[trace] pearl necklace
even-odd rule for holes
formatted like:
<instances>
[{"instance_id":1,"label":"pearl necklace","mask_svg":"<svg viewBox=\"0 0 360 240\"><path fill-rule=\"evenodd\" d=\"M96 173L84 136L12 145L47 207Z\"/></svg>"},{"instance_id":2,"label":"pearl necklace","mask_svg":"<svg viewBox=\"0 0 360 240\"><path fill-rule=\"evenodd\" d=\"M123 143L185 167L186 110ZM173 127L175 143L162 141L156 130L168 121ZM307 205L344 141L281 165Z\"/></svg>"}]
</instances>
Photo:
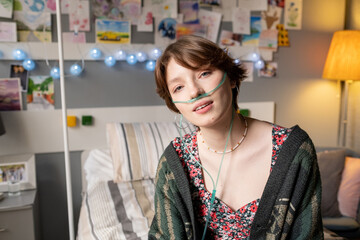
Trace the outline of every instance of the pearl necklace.
<instances>
[{"instance_id":1,"label":"pearl necklace","mask_svg":"<svg viewBox=\"0 0 360 240\"><path fill-rule=\"evenodd\" d=\"M244 118L245 128L242 138L240 140L235 146L230 149L226 151L225 150L225 154L228 153L232 152L238 147L239 147L244 140L247 134L248 126L246 119L247 118ZM206 146L206 148L212 152L219 154L223 154L224 152L224 151L218 151L213 149L206 144L205 140L202 135L201 131L199 129L199 135L200 135L202 139L202 143Z\"/></svg>"}]
</instances>

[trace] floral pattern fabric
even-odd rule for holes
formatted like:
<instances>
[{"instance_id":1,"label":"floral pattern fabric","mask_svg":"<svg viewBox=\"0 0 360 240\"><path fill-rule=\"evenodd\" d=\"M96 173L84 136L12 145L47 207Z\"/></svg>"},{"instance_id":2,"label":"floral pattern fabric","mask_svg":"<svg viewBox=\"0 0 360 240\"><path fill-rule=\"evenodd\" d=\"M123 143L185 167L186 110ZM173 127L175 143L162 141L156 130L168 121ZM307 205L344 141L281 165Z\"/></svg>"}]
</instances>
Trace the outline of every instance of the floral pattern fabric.
<instances>
[{"instance_id":1,"label":"floral pattern fabric","mask_svg":"<svg viewBox=\"0 0 360 240\"><path fill-rule=\"evenodd\" d=\"M179 157L182 161L183 167L189 178L192 195L192 199L194 204L194 210L197 214L198 221L200 221L205 227L212 195L205 187L203 176L198 153L197 136L197 131L195 131L190 134L185 135L182 139L179 137L175 139L172 143ZM215 197L209 220L208 229L214 239L245 239L249 237L251 226L261 199L256 199L235 211L232 209L219 199ZM271 170L275 163L282 145L289 135L292 129L288 128L285 128L272 124L272 153L271 166Z\"/></svg>"}]
</instances>

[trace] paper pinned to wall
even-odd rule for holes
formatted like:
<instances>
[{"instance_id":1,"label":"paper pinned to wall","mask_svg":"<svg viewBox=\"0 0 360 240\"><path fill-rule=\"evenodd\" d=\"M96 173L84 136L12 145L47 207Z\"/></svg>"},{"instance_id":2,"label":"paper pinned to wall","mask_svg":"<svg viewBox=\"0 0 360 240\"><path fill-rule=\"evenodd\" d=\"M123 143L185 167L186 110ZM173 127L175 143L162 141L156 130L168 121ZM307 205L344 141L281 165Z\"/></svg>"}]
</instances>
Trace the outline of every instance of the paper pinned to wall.
<instances>
[{"instance_id":1,"label":"paper pinned to wall","mask_svg":"<svg viewBox=\"0 0 360 240\"><path fill-rule=\"evenodd\" d=\"M221 20L222 16L221 13L214 12L202 9L200 9L199 12L199 16L200 24L206 26L207 28L206 38L216 43L219 31Z\"/></svg>"},{"instance_id":2,"label":"paper pinned to wall","mask_svg":"<svg viewBox=\"0 0 360 240\"><path fill-rule=\"evenodd\" d=\"M267 11L263 11L261 21L262 29L276 29L276 25L280 23L280 20L282 16L282 10L284 10L280 7L269 5Z\"/></svg>"},{"instance_id":3,"label":"paper pinned to wall","mask_svg":"<svg viewBox=\"0 0 360 240\"><path fill-rule=\"evenodd\" d=\"M177 0L144 0L143 2L143 6L146 7L150 7L152 8L154 17L163 18L177 18L178 6Z\"/></svg>"},{"instance_id":4,"label":"paper pinned to wall","mask_svg":"<svg viewBox=\"0 0 360 240\"><path fill-rule=\"evenodd\" d=\"M248 10L255 11L266 11L267 9L268 4L267 0L238 0L238 7L243 8L250 9Z\"/></svg>"},{"instance_id":5,"label":"paper pinned to wall","mask_svg":"<svg viewBox=\"0 0 360 240\"><path fill-rule=\"evenodd\" d=\"M234 10L233 8L232 16L233 32L236 33L241 34L245 34L249 35L250 33L250 11L249 9L239 8L235 8Z\"/></svg>"},{"instance_id":6,"label":"paper pinned to wall","mask_svg":"<svg viewBox=\"0 0 360 240\"><path fill-rule=\"evenodd\" d=\"M172 18L160 18L156 17L155 20L155 45L162 46L166 46L176 41L176 28L177 20Z\"/></svg>"},{"instance_id":7,"label":"paper pinned to wall","mask_svg":"<svg viewBox=\"0 0 360 240\"><path fill-rule=\"evenodd\" d=\"M12 18L13 8L13 0L0 0L0 18Z\"/></svg>"},{"instance_id":8,"label":"paper pinned to wall","mask_svg":"<svg viewBox=\"0 0 360 240\"><path fill-rule=\"evenodd\" d=\"M221 13L223 17L222 21L231 21L232 19L232 9L236 8L237 6L237 0L224 0L226 1L221 1L221 2L220 6L213 6L211 11Z\"/></svg>"},{"instance_id":9,"label":"paper pinned to wall","mask_svg":"<svg viewBox=\"0 0 360 240\"><path fill-rule=\"evenodd\" d=\"M90 20L89 5L89 1L85 0L82 0L78 1L71 1L69 7L69 20L70 30L75 32L80 31L90 31Z\"/></svg>"},{"instance_id":10,"label":"paper pinned to wall","mask_svg":"<svg viewBox=\"0 0 360 240\"><path fill-rule=\"evenodd\" d=\"M16 27L16 23L12 22L0 22L0 42L16 42L17 40L17 34Z\"/></svg>"},{"instance_id":11,"label":"paper pinned to wall","mask_svg":"<svg viewBox=\"0 0 360 240\"><path fill-rule=\"evenodd\" d=\"M278 66L277 62L265 62L264 66L263 68L258 70L258 77L261 77L272 78L277 76L277 72Z\"/></svg>"},{"instance_id":12,"label":"paper pinned to wall","mask_svg":"<svg viewBox=\"0 0 360 240\"><path fill-rule=\"evenodd\" d=\"M53 78L50 76L30 76L29 79L29 84L27 96L27 110L54 110L54 85Z\"/></svg>"},{"instance_id":13,"label":"paper pinned to wall","mask_svg":"<svg viewBox=\"0 0 360 240\"><path fill-rule=\"evenodd\" d=\"M285 2L284 15L284 25L286 29L299 30L302 28L302 9L303 7L302 0L288 0Z\"/></svg>"},{"instance_id":14,"label":"paper pinned to wall","mask_svg":"<svg viewBox=\"0 0 360 240\"><path fill-rule=\"evenodd\" d=\"M64 32L62 33L63 37L63 41L65 42L74 43L86 43L86 36L84 32L80 32L76 34L73 32Z\"/></svg>"},{"instance_id":15,"label":"paper pinned to wall","mask_svg":"<svg viewBox=\"0 0 360 240\"><path fill-rule=\"evenodd\" d=\"M249 62L245 61L241 63L243 65L246 70L247 78L244 79L244 82L253 82L253 76L254 66L253 62Z\"/></svg>"},{"instance_id":16,"label":"paper pinned to wall","mask_svg":"<svg viewBox=\"0 0 360 240\"><path fill-rule=\"evenodd\" d=\"M199 23L199 19L198 15L199 11L199 6L198 2L190 1L180 1L179 4L179 12L183 14L183 23L188 24L195 24Z\"/></svg>"},{"instance_id":17,"label":"paper pinned to wall","mask_svg":"<svg viewBox=\"0 0 360 240\"><path fill-rule=\"evenodd\" d=\"M261 25L261 17L255 16L251 16L251 24L250 22L251 30L251 34L249 35L243 35L242 45L247 45L258 46L259 44L259 40L260 34L262 30Z\"/></svg>"},{"instance_id":18,"label":"paper pinned to wall","mask_svg":"<svg viewBox=\"0 0 360 240\"><path fill-rule=\"evenodd\" d=\"M273 51L277 51L278 43L278 31L275 29L267 29L261 31L259 39L259 48Z\"/></svg>"},{"instance_id":19,"label":"paper pinned to wall","mask_svg":"<svg viewBox=\"0 0 360 240\"><path fill-rule=\"evenodd\" d=\"M142 9L142 13L140 19L138 20L137 27L137 31L146 32L153 32L153 23L154 25L152 9L151 7L143 7Z\"/></svg>"},{"instance_id":20,"label":"paper pinned to wall","mask_svg":"<svg viewBox=\"0 0 360 240\"><path fill-rule=\"evenodd\" d=\"M2 78L4 79L0 79L0 111L5 111L22 110L22 99L21 88L20 79L18 78Z\"/></svg>"}]
</instances>

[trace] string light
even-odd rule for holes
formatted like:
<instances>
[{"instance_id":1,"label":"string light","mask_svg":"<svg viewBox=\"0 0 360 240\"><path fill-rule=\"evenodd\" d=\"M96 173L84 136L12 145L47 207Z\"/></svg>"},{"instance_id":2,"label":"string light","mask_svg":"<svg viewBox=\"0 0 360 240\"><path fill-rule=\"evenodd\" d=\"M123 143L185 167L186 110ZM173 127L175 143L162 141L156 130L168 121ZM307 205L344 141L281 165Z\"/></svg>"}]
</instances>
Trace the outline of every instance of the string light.
<instances>
[{"instance_id":1,"label":"string light","mask_svg":"<svg viewBox=\"0 0 360 240\"><path fill-rule=\"evenodd\" d=\"M24 68L25 69L29 71L33 70L35 67L35 62L31 59L25 59L22 64Z\"/></svg>"},{"instance_id":2,"label":"string light","mask_svg":"<svg viewBox=\"0 0 360 240\"><path fill-rule=\"evenodd\" d=\"M60 71L59 67L53 67L52 69L51 67L50 74L53 79L59 79L60 77Z\"/></svg>"},{"instance_id":3,"label":"string light","mask_svg":"<svg viewBox=\"0 0 360 240\"><path fill-rule=\"evenodd\" d=\"M149 71L154 71L155 69L156 62L153 60L148 60L146 64L146 69Z\"/></svg>"},{"instance_id":4,"label":"string light","mask_svg":"<svg viewBox=\"0 0 360 240\"><path fill-rule=\"evenodd\" d=\"M121 61L127 60L126 59L127 53L123 50L118 50L115 54L115 59Z\"/></svg>"},{"instance_id":5,"label":"string light","mask_svg":"<svg viewBox=\"0 0 360 240\"><path fill-rule=\"evenodd\" d=\"M128 64L133 65L137 63L137 59L135 55L133 54L131 54L127 56L126 60Z\"/></svg>"},{"instance_id":6,"label":"string light","mask_svg":"<svg viewBox=\"0 0 360 240\"><path fill-rule=\"evenodd\" d=\"M96 59L100 59L102 55L102 51L98 48L94 48L90 50L90 54L91 58Z\"/></svg>"},{"instance_id":7,"label":"string light","mask_svg":"<svg viewBox=\"0 0 360 240\"><path fill-rule=\"evenodd\" d=\"M27 56L26 52L20 49L16 49L12 51L14 52L12 53L15 60L24 60Z\"/></svg>"},{"instance_id":8,"label":"string light","mask_svg":"<svg viewBox=\"0 0 360 240\"><path fill-rule=\"evenodd\" d=\"M259 60L255 62L254 65L256 69L262 69L264 66L264 61L263 60Z\"/></svg>"},{"instance_id":9,"label":"string light","mask_svg":"<svg viewBox=\"0 0 360 240\"><path fill-rule=\"evenodd\" d=\"M115 65L116 61L116 59L112 56L107 56L104 61L105 65L109 67L111 67Z\"/></svg>"},{"instance_id":10,"label":"string light","mask_svg":"<svg viewBox=\"0 0 360 240\"><path fill-rule=\"evenodd\" d=\"M147 56L146 53L145 53L141 51L140 51L136 53L136 58L138 62L143 62L147 60Z\"/></svg>"},{"instance_id":11,"label":"string light","mask_svg":"<svg viewBox=\"0 0 360 240\"><path fill-rule=\"evenodd\" d=\"M79 76L82 72L83 70L81 66L77 64L73 64L70 68L70 73L75 76Z\"/></svg>"},{"instance_id":12,"label":"string light","mask_svg":"<svg viewBox=\"0 0 360 240\"><path fill-rule=\"evenodd\" d=\"M162 52L161 50L157 48L153 48L150 52L149 55L150 59L155 60L156 60L161 56Z\"/></svg>"}]
</instances>

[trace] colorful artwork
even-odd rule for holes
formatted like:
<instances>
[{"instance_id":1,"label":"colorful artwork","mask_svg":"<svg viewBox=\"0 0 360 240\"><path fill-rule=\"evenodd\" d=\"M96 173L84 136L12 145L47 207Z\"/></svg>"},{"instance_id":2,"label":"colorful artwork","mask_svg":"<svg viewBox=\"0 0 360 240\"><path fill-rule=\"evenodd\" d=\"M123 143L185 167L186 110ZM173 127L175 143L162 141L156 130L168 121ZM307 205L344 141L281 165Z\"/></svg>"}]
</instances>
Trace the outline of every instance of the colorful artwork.
<instances>
[{"instance_id":1,"label":"colorful artwork","mask_svg":"<svg viewBox=\"0 0 360 240\"><path fill-rule=\"evenodd\" d=\"M44 12L51 13L55 13L56 11L56 0L15 0L14 3L14 11L33 12L40 13ZM69 0L65 0L67 1Z\"/></svg>"},{"instance_id":2,"label":"colorful artwork","mask_svg":"<svg viewBox=\"0 0 360 240\"><path fill-rule=\"evenodd\" d=\"M176 0L144 0L143 6L146 7L151 7L153 12L154 17L159 18L172 18L176 19L178 14L178 1Z\"/></svg>"},{"instance_id":3,"label":"colorful artwork","mask_svg":"<svg viewBox=\"0 0 360 240\"><path fill-rule=\"evenodd\" d=\"M221 21L221 17L222 17L220 13L209 11L202 9L200 9L199 14L200 25L206 26L207 30L206 34L206 38L216 43L219 31Z\"/></svg>"},{"instance_id":4,"label":"colorful artwork","mask_svg":"<svg viewBox=\"0 0 360 240\"><path fill-rule=\"evenodd\" d=\"M30 76L29 79L29 83L27 95L27 110L54 110L54 83L52 77L48 76Z\"/></svg>"},{"instance_id":5,"label":"colorful artwork","mask_svg":"<svg viewBox=\"0 0 360 240\"><path fill-rule=\"evenodd\" d=\"M251 16L250 24L251 30L251 34L249 35L243 35L243 38L242 45L247 45L258 46L259 42L259 39L261 31L261 17L255 16Z\"/></svg>"},{"instance_id":6,"label":"colorful artwork","mask_svg":"<svg viewBox=\"0 0 360 240\"><path fill-rule=\"evenodd\" d=\"M224 30L222 30L221 33L220 37L219 46L222 47L237 46L241 46L242 39L242 35L234 33L230 31Z\"/></svg>"},{"instance_id":7,"label":"colorful artwork","mask_svg":"<svg viewBox=\"0 0 360 240\"><path fill-rule=\"evenodd\" d=\"M233 11L232 15L233 31L234 33L243 34L250 34L250 10L246 9L238 8L234 8Z\"/></svg>"},{"instance_id":8,"label":"colorful artwork","mask_svg":"<svg viewBox=\"0 0 360 240\"><path fill-rule=\"evenodd\" d=\"M22 87L22 91L27 91L28 83L28 71L21 65L15 64L11 64L10 75L11 78L19 78Z\"/></svg>"},{"instance_id":9,"label":"colorful artwork","mask_svg":"<svg viewBox=\"0 0 360 240\"><path fill-rule=\"evenodd\" d=\"M4 79L0 79L0 111L7 111L22 110L22 99L21 90L20 79L18 78L6 78Z\"/></svg>"},{"instance_id":10,"label":"colorful artwork","mask_svg":"<svg viewBox=\"0 0 360 240\"><path fill-rule=\"evenodd\" d=\"M206 36L206 26L204 26L200 24L177 24L176 27L176 38L178 39L185 35L193 35L200 36L205 38Z\"/></svg>"},{"instance_id":11,"label":"colorful artwork","mask_svg":"<svg viewBox=\"0 0 360 240\"><path fill-rule=\"evenodd\" d=\"M0 164L0 184L5 184L9 181L11 181L9 178L9 172L10 170L11 174L16 174L17 178L20 182L24 182L28 181L27 167L27 163L25 162L17 162L16 164L12 163Z\"/></svg>"},{"instance_id":12,"label":"colorful artwork","mask_svg":"<svg viewBox=\"0 0 360 240\"><path fill-rule=\"evenodd\" d=\"M17 34L16 27L16 23L10 22L0 22L0 42L16 42L17 40Z\"/></svg>"},{"instance_id":13,"label":"colorful artwork","mask_svg":"<svg viewBox=\"0 0 360 240\"><path fill-rule=\"evenodd\" d=\"M263 11L262 13L262 17L261 21L262 29L276 29L276 25L280 23L280 21L282 14L282 8L275 6L269 5L267 11Z\"/></svg>"},{"instance_id":14,"label":"colorful artwork","mask_svg":"<svg viewBox=\"0 0 360 240\"><path fill-rule=\"evenodd\" d=\"M155 40L155 44L159 46L166 46L173 42L175 42L176 38L176 24L178 23L176 19L170 18L157 18L156 16L155 21L155 37L154 35Z\"/></svg>"},{"instance_id":15,"label":"colorful artwork","mask_svg":"<svg viewBox=\"0 0 360 240\"><path fill-rule=\"evenodd\" d=\"M283 24L278 24L276 27L278 31L278 46L290 46L290 42L288 36L288 31L285 29Z\"/></svg>"},{"instance_id":16,"label":"colorful artwork","mask_svg":"<svg viewBox=\"0 0 360 240\"><path fill-rule=\"evenodd\" d=\"M285 4L285 0L268 0L268 4L273 6L277 6L283 8L284 8Z\"/></svg>"},{"instance_id":17,"label":"colorful artwork","mask_svg":"<svg viewBox=\"0 0 360 240\"><path fill-rule=\"evenodd\" d=\"M302 19L302 0L289 0L285 2L285 6L284 11L285 11L284 20L284 25L286 29L292 29L297 30L301 29Z\"/></svg>"},{"instance_id":18,"label":"colorful artwork","mask_svg":"<svg viewBox=\"0 0 360 240\"><path fill-rule=\"evenodd\" d=\"M62 33L63 37L63 41L65 42L76 43L86 43L86 36L84 32L80 32L76 34L73 32L64 32Z\"/></svg>"},{"instance_id":19,"label":"colorful artwork","mask_svg":"<svg viewBox=\"0 0 360 240\"><path fill-rule=\"evenodd\" d=\"M262 30L259 39L259 48L267 50L276 51L277 51L278 43L278 31L274 29L269 29L265 30Z\"/></svg>"},{"instance_id":20,"label":"colorful artwork","mask_svg":"<svg viewBox=\"0 0 360 240\"><path fill-rule=\"evenodd\" d=\"M154 25L152 9L149 7L143 7L142 9L142 13L137 25L137 31L148 32L153 32L153 23Z\"/></svg>"},{"instance_id":21,"label":"colorful artwork","mask_svg":"<svg viewBox=\"0 0 360 240\"><path fill-rule=\"evenodd\" d=\"M24 42L52 42L51 31L51 14L46 12L38 13L34 12L14 11L14 20L16 20L17 25L18 35L19 41Z\"/></svg>"},{"instance_id":22,"label":"colorful artwork","mask_svg":"<svg viewBox=\"0 0 360 240\"><path fill-rule=\"evenodd\" d=\"M238 7L240 8L244 8L248 9L252 11L266 11L268 5L267 0L238 0Z\"/></svg>"},{"instance_id":23,"label":"colorful artwork","mask_svg":"<svg viewBox=\"0 0 360 240\"><path fill-rule=\"evenodd\" d=\"M71 1L69 7L69 19L70 31L76 31L74 32L83 31L90 31L90 20L89 5L89 1L85 0L80 0L82 1Z\"/></svg>"},{"instance_id":24,"label":"colorful artwork","mask_svg":"<svg viewBox=\"0 0 360 240\"><path fill-rule=\"evenodd\" d=\"M202 6L220 6L221 4L221 0L199 0L199 4Z\"/></svg>"},{"instance_id":25,"label":"colorful artwork","mask_svg":"<svg viewBox=\"0 0 360 240\"><path fill-rule=\"evenodd\" d=\"M131 21L132 24L136 24L141 15L141 0L100 0L102 1L96 0L92 0L92 10L95 18L105 19L122 20Z\"/></svg>"},{"instance_id":26,"label":"colorful artwork","mask_svg":"<svg viewBox=\"0 0 360 240\"><path fill-rule=\"evenodd\" d=\"M276 77L277 73L277 69L278 67L277 62L265 62L264 66L263 68L258 70L258 76L261 77Z\"/></svg>"},{"instance_id":27,"label":"colorful artwork","mask_svg":"<svg viewBox=\"0 0 360 240\"><path fill-rule=\"evenodd\" d=\"M131 42L131 29L130 22L128 21L104 20L106 19L97 19L95 24L96 30L96 42L101 43L113 43L126 44Z\"/></svg>"},{"instance_id":28,"label":"colorful artwork","mask_svg":"<svg viewBox=\"0 0 360 240\"><path fill-rule=\"evenodd\" d=\"M3 18L12 18L13 8L13 0L0 0L0 17Z\"/></svg>"},{"instance_id":29,"label":"colorful artwork","mask_svg":"<svg viewBox=\"0 0 360 240\"><path fill-rule=\"evenodd\" d=\"M197 2L191 1L180 1L179 4L179 10L182 15L183 13L183 23L188 24L195 24L199 23L198 13L199 11L199 5Z\"/></svg>"}]
</instances>

